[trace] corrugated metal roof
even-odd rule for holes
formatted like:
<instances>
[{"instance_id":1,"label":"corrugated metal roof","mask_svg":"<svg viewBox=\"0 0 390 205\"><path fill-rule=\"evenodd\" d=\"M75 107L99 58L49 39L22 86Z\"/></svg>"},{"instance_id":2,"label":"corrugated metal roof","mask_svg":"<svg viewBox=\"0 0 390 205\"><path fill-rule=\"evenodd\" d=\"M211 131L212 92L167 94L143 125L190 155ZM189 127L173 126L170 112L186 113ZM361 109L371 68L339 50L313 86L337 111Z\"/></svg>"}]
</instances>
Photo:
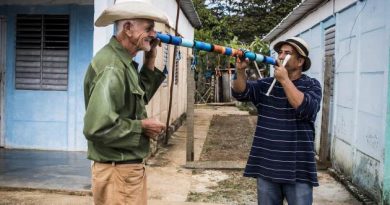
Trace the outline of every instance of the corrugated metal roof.
<instances>
[{"instance_id":1,"label":"corrugated metal roof","mask_svg":"<svg viewBox=\"0 0 390 205\"><path fill-rule=\"evenodd\" d=\"M196 11L193 3L192 0L180 0L180 7L187 18L190 22L192 26L196 28L200 28L202 25L199 17Z\"/></svg>"},{"instance_id":2,"label":"corrugated metal roof","mask_svg":"<svg viewBox=\"0 0 390 205\"><path fill-rule=\"evenodd\" d=\"M323 3L325 3L329 0L303 0L300 4L295 7L285 18L281 20L281 22L270 31L262 40L265 41L270 42L274 39L278 37L280 35L286 30L296 23L305 16L309 14L314 9L319 5Z\"/></svg>"}]
</instances>

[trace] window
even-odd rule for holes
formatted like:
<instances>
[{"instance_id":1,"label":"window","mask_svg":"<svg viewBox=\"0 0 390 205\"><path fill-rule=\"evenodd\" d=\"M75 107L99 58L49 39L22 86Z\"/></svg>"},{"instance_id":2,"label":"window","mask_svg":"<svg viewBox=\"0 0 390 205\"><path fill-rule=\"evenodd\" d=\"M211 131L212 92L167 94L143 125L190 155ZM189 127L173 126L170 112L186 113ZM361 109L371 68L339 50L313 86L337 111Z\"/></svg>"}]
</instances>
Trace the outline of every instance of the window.
<instances>
[{"instance_id":1,"label":"window","mask_svg":"<svg viewBox=\"0 0 390 205\"><path fill-rule=\"evenodd\" d=\"M68 70L69 48L69 15L17 15L16 26L16 46L15 79L15 85L16 89L33 90L67 90L68 84Z\"/></svg>"}]
</instances>

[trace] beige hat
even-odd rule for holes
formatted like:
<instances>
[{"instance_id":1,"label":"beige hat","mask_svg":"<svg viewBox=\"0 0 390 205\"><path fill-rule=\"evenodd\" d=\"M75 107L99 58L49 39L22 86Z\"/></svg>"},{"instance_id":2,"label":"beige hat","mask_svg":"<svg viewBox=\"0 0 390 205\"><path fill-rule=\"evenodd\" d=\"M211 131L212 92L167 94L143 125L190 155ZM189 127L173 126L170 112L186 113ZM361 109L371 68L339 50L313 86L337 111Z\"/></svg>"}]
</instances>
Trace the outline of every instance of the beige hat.
<instances>
[{"instance_id":1,"label":"beige hat","mask_svg":"<svg viewBox=\"0 0 390 205\"><path fill-rule=\"evenodd\" d=\"M309 57L308 58L309 52L309 47L307 43L302 39L297 37L292 37L285 40L286 41L281 41L275 44L274 46L274 50L277 52L279 52L279 51L284 44L286 44L290 45L296 49L299 54L305 58L305 61L302 68L302 71L306 71L310 68L311 64L311 61Z\"/></svg>"},{"instance_id":2,"label":"beige hat","mask_svg":"<svg viewBox=\"0 0 390 205\"><path fill-rule=\"evenodd\" d=\"M116 21L124 19L136 19L140 18L144 19L148 19L167 24L169 24L168 18L165 13L155 6L148 1L144 0L128 0L126 1L120 1L112 6L104 10L103 12L95 22L95 26L99 27L103 27L113 23Z\"/></svg>"}]
</instances>

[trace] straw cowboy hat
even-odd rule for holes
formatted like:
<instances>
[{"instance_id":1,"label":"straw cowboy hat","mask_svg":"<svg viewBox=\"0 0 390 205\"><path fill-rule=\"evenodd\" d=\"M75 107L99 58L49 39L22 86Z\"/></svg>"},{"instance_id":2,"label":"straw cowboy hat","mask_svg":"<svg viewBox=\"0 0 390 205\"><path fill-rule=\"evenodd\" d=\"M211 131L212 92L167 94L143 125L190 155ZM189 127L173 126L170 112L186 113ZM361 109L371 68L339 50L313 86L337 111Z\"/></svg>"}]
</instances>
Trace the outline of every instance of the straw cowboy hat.
<instances>
[{"instance_id":1,"label":"straw cowboy hat","mask_svg":"<svg viewBox=\"0 0 390 205\"><path fill-rule=\"evenodd\" d=\"M165 13L158 8L147 0L118 0L114 5L104 10L103 12L95 22L95 26L99 27L103 27L113 23L116 21L124 19L134 19L138 18L154 20L154 21L162 23L169 24L169 20Z\"/></svg>"},{"instance_id":2,"label":"straw cowboy hat","mask_svg":"<svg viewBox=\"0 0 390 205\"><path fill-rule=\"evenodd\" d=\"M286 41L281 41L275 44L274 46L274 50L277 52L279 52L279 51L283 45L287 44L290 45L296 49L299 54L305 58L305 61L302 67L302 70L303 72L308 70L309 69L311 65L311 61L309 57L308 58L309 52L309 47L307 43L302 39L297 37L292 37L285 40Z\"/></svg>"}]
</instances>

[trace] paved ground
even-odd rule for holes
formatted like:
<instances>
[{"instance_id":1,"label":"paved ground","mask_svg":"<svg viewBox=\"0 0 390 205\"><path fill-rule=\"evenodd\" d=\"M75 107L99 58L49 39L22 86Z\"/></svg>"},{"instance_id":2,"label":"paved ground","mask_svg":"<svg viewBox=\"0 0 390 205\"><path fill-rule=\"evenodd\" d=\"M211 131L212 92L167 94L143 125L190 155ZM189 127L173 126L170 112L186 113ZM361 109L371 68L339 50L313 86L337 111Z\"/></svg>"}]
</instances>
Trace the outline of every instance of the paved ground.
<instances>
[{"instance_id":1,"label":"paved ground","mask_svg":"<svg viewBox=\"0 0 390 205\"><path fill-rule=\"evenodd\" d=\"M0 188L0 204L35 204L39 205L58 204L92 204L91 198L88 194L90 185L89 161L85 159L85 152L54 152L40 151L0 150L0 187L24 187L37 188L37 190L16 191L12 189ZM148 161L148 181L149 205L199 205L212 203L195 203L185 202L190 193L209 191L221 181L226 180L226 176L218 170L204 170L196 173L192 170L184 168L185 164L185 139L186 133L184 125L173 136L168 146L159 149L158 156ZM349 194L341 184L336 181L325 172L319 172L320 187L314 189L315 204L322 205L332 204L343 205L361 204ZM198 160L205 140L210 122L213 114L247 114L232 107L203 107L195 110L195 160ZM51 192L46 189L67 190L67 192ZM233 203L217 201L213 204L231 204ZM257 204L254 202L241 204ZM63 194L72 193L73 195Z\"/></svg>"}]
</instances>

